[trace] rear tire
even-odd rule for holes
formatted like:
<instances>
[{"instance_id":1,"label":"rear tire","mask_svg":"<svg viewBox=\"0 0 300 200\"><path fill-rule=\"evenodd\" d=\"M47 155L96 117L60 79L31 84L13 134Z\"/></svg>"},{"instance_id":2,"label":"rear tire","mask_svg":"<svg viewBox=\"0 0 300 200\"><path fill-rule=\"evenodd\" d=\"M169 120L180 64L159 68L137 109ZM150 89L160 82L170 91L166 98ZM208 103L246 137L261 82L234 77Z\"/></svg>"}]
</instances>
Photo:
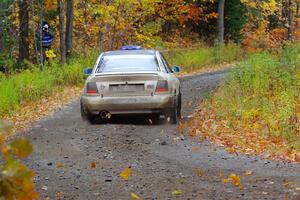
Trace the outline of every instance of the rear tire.
<instances>
[{"instance_id":1,"label":"rear tire","mask_svg":"<svg viewBox=\"0 0 300 200\"><path fill-rule=\"evenodd\" d=\"M175 107L173 108L169 111L167 116L170 118L170 123L172 124L176 124L178 123L180 118L181 118L181 93L179 93L178 96Z\"/></svg>"},{"instance_id":2,"label":"rear tire","mask_svg":"<svg viewBox=\"0 0 300 200\"><path fill-rule=\"evenodd\" d=\"M80 111L81 109L81 116L83 120L89 122L87 123L94 124L95 122L95 120L96 116L85 111L83 106L81 102Z\"/></svg>"},{"instance_id":3,"label":"rear tire","mask_svg":"<svg viewBox=\"0 0 300 200\"><path fill-rule=\"evenodd\" d=\"M181 118L181 112L182 102L182 98L181 91L178 96L177 111L177 115L180 120Z\"/></svg>"},{"instance_id":4,"label":"rear tire","mask_svg":"<svg viewBox=\"0 0 300 200\"><path fill-rule=\"evenodd\" d=\"M177 104L176 107L171 109L170 111L169 109L168 115L167 115L170 121L168 121L172 124L177 124L178 122L178 117Z\"/></svg>"}]
</instances>

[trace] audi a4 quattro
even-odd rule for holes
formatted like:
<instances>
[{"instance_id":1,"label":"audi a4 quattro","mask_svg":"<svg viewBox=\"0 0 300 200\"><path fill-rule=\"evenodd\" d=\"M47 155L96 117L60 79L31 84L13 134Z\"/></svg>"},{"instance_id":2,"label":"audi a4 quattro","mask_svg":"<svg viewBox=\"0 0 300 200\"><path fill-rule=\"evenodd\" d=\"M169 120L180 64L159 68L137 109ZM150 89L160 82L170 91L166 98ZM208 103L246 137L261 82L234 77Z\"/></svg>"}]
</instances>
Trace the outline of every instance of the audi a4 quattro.
<instances>
[{"instance_id":1,"label":"audi a4 quattro","mask_svg":"<svg viewBox=\"0 0 300 200\"><path fill-rule=\"evenodd\" d=\"M81 117L92 124L96 118L102 119L109 118L113 115L131 114L134 115L138 114L151 115L152 119L158 119L163 116L172 124L177 123L181 113L181 102L180 81L174 74L180 71L180 67L175 66L171 70L168 63L161 52L154 50L144 50L136 47L129 46L121 48L122 50L104 52L100 55L95 64L94 68L86 69L84 73L88 76L80 102L81 108Z\"/></svg>"}]
</instances>

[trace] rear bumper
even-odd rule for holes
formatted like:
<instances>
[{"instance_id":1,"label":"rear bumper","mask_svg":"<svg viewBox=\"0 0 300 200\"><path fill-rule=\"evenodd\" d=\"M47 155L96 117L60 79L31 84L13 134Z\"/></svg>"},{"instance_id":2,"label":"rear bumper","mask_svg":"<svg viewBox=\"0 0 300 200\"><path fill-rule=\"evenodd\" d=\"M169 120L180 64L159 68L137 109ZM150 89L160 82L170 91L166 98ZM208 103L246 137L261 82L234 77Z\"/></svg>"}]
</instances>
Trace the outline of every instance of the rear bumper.
<instances>
[{"instance_id":1,"label":"rear bumper","mask_svg":"<svg viewBox=\"0 0 300 200\"><path fill-rule=\"evenodd\" d=\"M82 106L84 107L84 110L92 114L98 114L102 111L107 111L113 114L144 114L157 113L161 113L173 107L174 107L174 96L169 94L164 95L149 96L125 97L106 97L102 98L99 96L82 96L81 99Z\"/></svg>"}]
</instances>

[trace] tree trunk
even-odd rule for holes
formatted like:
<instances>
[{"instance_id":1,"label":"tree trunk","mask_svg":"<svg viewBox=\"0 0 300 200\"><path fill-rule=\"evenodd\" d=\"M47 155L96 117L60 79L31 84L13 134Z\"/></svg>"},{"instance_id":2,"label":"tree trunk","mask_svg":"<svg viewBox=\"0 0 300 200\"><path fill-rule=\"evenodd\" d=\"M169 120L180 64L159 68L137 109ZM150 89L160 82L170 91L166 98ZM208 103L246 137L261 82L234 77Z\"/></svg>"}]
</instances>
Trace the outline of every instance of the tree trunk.
<instances>
[{"instance_id":1,"label":"tree trunk","mask_svg":"<svg viewBox=\"0 0 300 200\"><path fill-rule=\"evenodd\" d=\"M297 2L296 15L296 28L299 28L299 22L300 18L299 20L300 16L299 13L300 15L299 11L300 7L300 1Z\"/></svg>"},{"instance_id":2,"label":"tree trunk","mask_svg":"<svg viewBox=\"0 0 300 200\"><path fill-rule=\"evenodd\" d=\"M59 25L60 43L60 61L61 65L64 65L66 61L66 51L65 38L64 21L64 8L62 0L57 0L57 4L59 13Z\"/></svg>"},{"instance_id":3,"label":"tree trunk","mask_svg":"<svg viewBox=\"0 0 300 200\"><path fill-rule=\"evenodd\" d=\"M72 0L67 0L67 6L66 4L67 9L66 16L66 52L68 58L70 56L72 51L73 34L73 30L74 12L74 1Z\"/></svg>"},{"instance_id":4,"label":"tree trunk","mask_svg":"<svg viewBox=\"0 0 300 200\"><path fill-rule=\"evenodd\" d=\"M291 40L293 39L294 28L293 13L293 5L292 0L289 0L288 9L288 39Z\"/></svg>"},{"instance_id":5,"label":"tree trunk","mask_svg":"<svg viewBox=\"0 0 300 200\"><path fill-rule=\"evenodd\" d=\"M4 35L3 32L4 30L4 26L3 28L4 24L2 23L0 23L0 54L4 49L4 37L3 39ZM0 2L0 22L2 22L4 18L4 13L2 16L2 12L4 11L2 11L4 8L4 6L2 2Z\"/></svg>"},{"instance_id":6,"label":"tree trunk","mask_svg":"<svg viewBox=\"0 0 300 200\"><path fill-rule=\"evenodd\" d=\"M39 34L38 32L39 40L39 45L38 43L40 58L40 67L42 71L44 69L45 59L46 61L45 52L45 48L44 50L42 42L43 36L43 30L42 30L44 15L44 10L43 5L39 4L40 9L39 18Z\"/></svg>"},{"instance_id":7,"label":"tree trunk","mask_svg":"<svg viewBox=\"0 0 300 200\"><path fill-rule=\"evenodd\" d=\"M4 49L4 39L3 36L4 38L3 32L3 28L1 23L0 26L0 54Z\"/></svg>"},{"instance_id":8,"label":"tree trunk","mask_svg":"<svg viewBox=\"0 0 300 200\"><path fill-rule=\"evenodd\" d=\"M19 62L23 62L25 59L29 60L29 44L28 40L29 34L29 9L28 0L20 0L18 1L19 7L19 18L20 22L19 31L19 56L18 60Z\"/></svg>"},{"instance_id":9,"label":"tree trunk","mask_svg":"<svg viewBox=\"0 0 300 200\"><path fill-rule=\"evenodd\" d=\"M218 41L221 45L222 44L224 43L224 14L225 0L219 0L218 7Z\"/></svg>"}]
</instances>

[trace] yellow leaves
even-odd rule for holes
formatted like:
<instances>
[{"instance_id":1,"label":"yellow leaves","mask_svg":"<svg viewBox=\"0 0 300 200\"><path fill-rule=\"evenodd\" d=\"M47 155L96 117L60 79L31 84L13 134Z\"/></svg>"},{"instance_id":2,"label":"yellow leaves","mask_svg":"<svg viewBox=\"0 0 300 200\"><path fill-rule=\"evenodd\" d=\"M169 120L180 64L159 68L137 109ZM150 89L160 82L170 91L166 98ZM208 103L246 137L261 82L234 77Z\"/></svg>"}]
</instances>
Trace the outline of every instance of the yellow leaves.
<instances>
[{"instance_id":1,"label":"yellow leaves","mask_svg":"<svg viewBox=\"0 0 300 200\"><path fill-rule=\"evenodd\" d=\"M204 21L207 22L209 22L209 20L218 18L218 16L219 16L217 12L212 12L212 13L205 15Z\"/></svg>"},{"instance_id":2,"label":"yellow leaves","mask_svg":"<svg viewBox=\"0 0 300 200\"><path fill-rule=\"evenodd\" d=\"M56 55L52 49L48 50L46 50L45 55L46 53L46 57L49 59L52 59L56 57Z\"/></svg>"},{"instance_id":3,"label":"yellow leaves","mask_svg":"<svg viewBox=\"0 0 300 200\"><path fill-rule=\"evenodd\" d=\"M14 140L11 144L11 149L14 155L15 155L19 158L23 158L27 157L31 154L33 149L31 144L30 143L27 139L18 139Z\"/></svg>"},{"instance_id":4,"label":"yellow leaves","mask_svg":"<svg viewBox=\"0 0 300 200\"><path fill-rule=\"evenodd\" d=\"M225 151L230 154L235 154L236 152L237 151L233 148L228 148L230 147L226 148L225 147Z\"/></svg>"},{"instance_id":5,"label":"yellow leaves","mask_svg":"<svg viewBox=\"0 0 300 200\"><path fill-rule=\"evenodd\" d=\"M132 200L140 200L141 198L136 194L132 192L131 191L131 195L130 193Z\"/></svg>"},{"instance_id":6,"label":"yellow leaves","mask_svg":"<svg viewBox=\"0 0 300 200\"><path fill-rule=\"evenodd\" d=\"M231 182L234 186L239 187L241 186L241 181L240 177L233 173L232 174L231 173L227 179L223 179L224 184L225 183L227 183Z\"/></svg>"},{"instance_id":7,"label":"yellow leaves","mask_svg":"<svg viewBox=\"0 0 300 200\"><path fill-rule=\"evenodd\" d=\"M183 191L181 190L176 190L172 191L171 195L172 193L172 196L179 196L183 194Z\"/></svg>"},{"instance_id":8,"label":"yellow leaves","mask_svg":"<svg viewBox=\"0 0 300 200\"><path fill-rule=\"evenodd\" d=\"M131 167L126 168L122 173L121 172L119 176L125 181L128 181L132 174L132 171Z\"/></svg>"},{"instance_id":9,"label":"yellow leaves","mask_svg":"<svg viewBox=\"0 0 300 200\"><path fill-rule=\"evenodd\" d=\"M267 2L259 0L241 0L241 2L247 6L247 7L256 9L260 10L262 15L267 17L267 16L275 13L280 7L276 1L277 0L268 0Z\"/></svg>"}]
</instances>

